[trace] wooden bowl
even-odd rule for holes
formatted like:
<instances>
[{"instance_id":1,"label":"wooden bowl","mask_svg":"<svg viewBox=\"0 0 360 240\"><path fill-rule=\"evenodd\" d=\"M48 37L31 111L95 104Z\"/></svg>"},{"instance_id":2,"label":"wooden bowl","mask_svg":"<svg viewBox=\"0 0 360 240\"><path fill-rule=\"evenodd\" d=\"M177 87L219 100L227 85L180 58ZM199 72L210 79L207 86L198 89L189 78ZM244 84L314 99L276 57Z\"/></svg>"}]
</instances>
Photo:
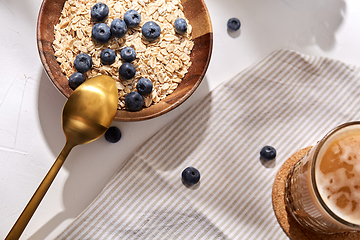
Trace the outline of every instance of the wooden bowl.
<instances>
[{"instance_id":1,"label":"wooden bowl","mask_svg":"<svg viewBox=\"0 0 360 240\"><path fill-rule=\"evenodd\" d=\"M144 120L159 116L175 108L185 101L195 90L202 80L205 74L211 57L213 41L213 32L210 17L206 6L203 0L182 0L183 10L186 17L192 26L192 37L194 42L194 46L190 56L192 64L188 70L188 72L183 79L174 92L158 103L136 112L132 112L125 110L118 110L114 120L121 121L137 121ZM54 54L54 50L52 46L54 39L54 26L58 23L65 0L43 0L39 13L37 25L37 41L40 57L46 72L51 80L58 89L65 97L69 97L73 90L68 85L68 78L63 74Z\"/></svg>"}]
</instances>

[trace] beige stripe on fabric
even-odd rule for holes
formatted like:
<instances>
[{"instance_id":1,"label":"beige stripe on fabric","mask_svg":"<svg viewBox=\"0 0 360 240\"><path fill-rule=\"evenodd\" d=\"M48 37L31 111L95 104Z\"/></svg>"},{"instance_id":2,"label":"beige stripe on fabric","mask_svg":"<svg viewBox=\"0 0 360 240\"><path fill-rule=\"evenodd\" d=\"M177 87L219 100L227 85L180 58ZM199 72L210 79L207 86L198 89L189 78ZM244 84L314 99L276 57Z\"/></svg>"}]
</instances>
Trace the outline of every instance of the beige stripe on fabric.
<instances>
[{"instance_id":1,"label":"beige stripe on fabric","mask_svg":"<svg viewBox=\"0 0 360 240\"><path fill-rule=\"evenodd\" d=\"M180 239L257 239L265 239L276 240L287 239L278 224L272 209L271 196L272 185L276 174L281 165L291 154L304 147L312 145L331 129L337 125L347 121L358 120L360 116L359 68L326 58L309 56L288 50L281 50L272 53L241 73L233 79L222 84L193 106L173 122L157 133L130 157L91 205L83 211L57 239ZM188 166L196 167L201 172L201 182L194 188L186 188L181 181L181 171ZM259 157L259 150L266 145L272 145L277 149L278 155L275 161L262 162Z\"/></svg>"}]
</instances>

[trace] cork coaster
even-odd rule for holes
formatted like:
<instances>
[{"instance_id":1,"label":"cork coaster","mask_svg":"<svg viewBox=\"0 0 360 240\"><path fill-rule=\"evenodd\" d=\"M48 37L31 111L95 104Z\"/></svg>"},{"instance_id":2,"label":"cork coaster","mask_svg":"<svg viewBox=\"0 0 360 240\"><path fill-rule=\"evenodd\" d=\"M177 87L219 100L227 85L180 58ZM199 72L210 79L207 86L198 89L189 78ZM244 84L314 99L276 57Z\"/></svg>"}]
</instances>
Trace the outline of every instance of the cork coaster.
<instances>
[{"instance_id":1,"label":"cork coaster","mask_svg":"<svg viewBox=\"0 0 360 240\"><path fill-rule=\"evenodd\" d=\"M341 239L352 240L360 240L360 232L337 233L335 234L323 234L314 232L302 226L293 218L291 214L288 210L284 198L285 188L285 184L288 173L293 165L312 147L308 147L298 151L289 158L284 163L279 170L276 176L273 187L272 194L272 202L274 211L277 219L281 227L290 239L295 240L337 240Z\"/></svg>"}]
</instances>

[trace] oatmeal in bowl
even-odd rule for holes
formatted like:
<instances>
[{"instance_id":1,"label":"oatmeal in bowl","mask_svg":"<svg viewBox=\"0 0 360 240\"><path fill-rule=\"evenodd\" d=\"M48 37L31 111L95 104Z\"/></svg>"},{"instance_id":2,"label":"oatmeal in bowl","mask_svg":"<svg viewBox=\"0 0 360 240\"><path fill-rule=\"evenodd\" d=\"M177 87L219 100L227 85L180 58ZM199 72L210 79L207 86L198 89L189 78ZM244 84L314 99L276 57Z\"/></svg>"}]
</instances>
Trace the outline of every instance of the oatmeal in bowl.
<instances>
[{"instance_id":1,"label":"oatmeal in bowl","mask_svg":"<svg viewBox=\"0 0 360 240\"><path fill-rule=\"evenodd\" d=\"M203 78L207 68L212 49L212 31L210 19L205 5L202 0L189 1L171 0L109 0L105 1L87 0L64 0L60 3L54 0L44 0L39 14L38 25L38 43L40 56L46 71L57 88L68 98L75 86L88 78L101 74L110 75L117 84L119 96L118 109L115 120L124 121L135 121L147 119L158 116L171 110L179 105L193 93Z\"/></svg>"}]
</instances>

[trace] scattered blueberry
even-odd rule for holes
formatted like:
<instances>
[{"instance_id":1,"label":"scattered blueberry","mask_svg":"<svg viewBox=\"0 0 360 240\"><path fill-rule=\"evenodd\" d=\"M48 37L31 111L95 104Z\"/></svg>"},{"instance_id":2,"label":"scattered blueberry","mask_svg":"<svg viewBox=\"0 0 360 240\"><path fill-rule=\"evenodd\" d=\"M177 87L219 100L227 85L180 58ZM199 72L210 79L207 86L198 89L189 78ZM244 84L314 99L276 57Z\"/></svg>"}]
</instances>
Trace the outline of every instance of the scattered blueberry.
<instances>
[{"instance_id":1,"label":"scattered blueberry","mask_svg":"<svg viewBox=\"0 0 360 240\"><path fill-rule=\"evenodd\" d=\"M143 96L145 96L151 93L153 88L153 84L152 83L149 79L145 78L141 78L137 83L136 87L138 92Z\"/></svg>"},{"instance_id":2,"label":"scattered blueberry","mask_svg":"<svg viewBox=\"0 0 360 240\"><path fill-rule=\"evenodd\" d=\"M140 24L141 18L141 16L137 11L133 10L128 10L124 15L124 20L127 26L127 27L132 28L136 27Z\"/></svg>"},{"instance_id":3,"label":"scattered blueberry","mask_svg":"<svg viewBox=\"0 0 360 240\"><path fill-rule=\"evenodd\" d=\"M126 47L121 50L120 55L123 60L127 62L131 62L131 61L135 60L136 56L136 54L135 50L131 47Z\"/></svg>"},{"instance_id":4,"label":"scattered blueberry","mask_svg":"<svg viewBox=\"0 0 360 240\"><path fill-rule=\"evenodd\" d=\"M105 139L109 142L114 143L118 142L121 138L122 135L120 130L116 126L113 126L109 127L107 131L106 130L104 137L105 135Z\"/></svg>"},{"instance_id":5,"label":"scattered blueberry","mask_svg":"<svg viewBox=\"0 0 360 240\"><path fill-rule=\"evenodd\" d=\"M91 17L94 21L98 22L102 21L108 16L109 10L108 6L106 4L99 2L98 1L91 9Z\"/></svg>"},{"instance_id":6,"label":"scattered blueberry","mask_svg":"<svg viewBox=\"0 0 360 240\"><path fill-rule=\"evenodd\" d=\"M187 29L187 23L185 19L181 18L177 18L174 23L175 31L180 34L182 34L186 33Z\"/></svg>"},{"instance_id":7,"label":"scattered blueberry","mask_svg":"<svg viewBox=\"0 0 360 240\"><path fill-rule=\"evenodd\" d=\"M270 146L265 146L261 149L260 154L261 158L263 158L265 160L273 160L276 156L276 149L274 147Z\"/></svg>"},{"instance_id":8,"label":"scattered blueberry","mask_svg":"<svg viewBox=\"0 0 360 240\"><path fill-rule=\"evenodd\" d=\"M69 78L69 84L70 88L74 90L85 81L85 77L82 73L78 72L76 72L72 74Z\"/></svg>"},{"instance_id":9,"label":"scattered blueberry","mask_svg":"<svg viewBox=\"0 0 360 240\"><path fill-rule=\"evenodd\" d=\"M241 24L238 18L230 18L227 23L228 30L229 29L233 31L235 31L239 29L241 25Z\"/></svg>"},{"instance_id":10,"label":"scattered blueberry","mask_svg":"<svg viewBox=\"0 0 360 240\"><path fill-rule=\"evenodd\" d=\"M125 105L128 109L130 111L137 111L141 109L143 105L144 101L142 96L137 92L129 92L125 97Z\"/></svg>"},{"instance_id":11,"label":"scattered blueberry","mask_svg":"<svg viewBox=\"0 0 360 240\"><path fill-rule=\"evenodd\" d=\"M154 41L155 40L160 36L161 30L160 26L156 23L152 21L147 21L142 27L142 33L145 38L150 41Z\"/></svg>"},{"instance_id":12,"label":"scattered blueberry","mask_svg":"<svg viewBox=\"0 0 360 240\"><path fill-rule=\"evenodd\" d=\"M200 173L196 168L192 167L188 167L184 169L182 173L182 180L185 185L193 185L199 182L200 178Z\"/></svg>"},{"instance_id":13,"label":"scattered blueberry","mask_svg":"<svg viewBox=\"0 0 360 240\"><path fill-rule=\"evenodd\" d=\"M110 65L110 64L114 63L116 56L115 52L111 49L105 49L101 52L100 56L101 62L106 65Z\"/></svg>"},{"instance_id":14,"label":"scattered blueberry","mask_svg":"<svg viewBox=\"0 0 360 240\"><path fill-rule=\"evenodd\" d=\"M84 73L88 71L92 66L92 60L90 56L84 53L81 53L77 55L74 61L74 66L77 71L81 73Z\"/></svg>"},{"instance_id":15,"label":"scattered blueberry","mask_svg":"<svg viewBox=\"0 0 360 240\"><path fill-rule=\"evenodd\" d=\"M110 28L112 36L117 37L115 38L120 38L124 37L127 31L127 26L124 20L123 20L119 18L115 18L111 23Z\"/></svg>"},{"instance_id":16,"label":"scattered blueberry","mask_svg":"<svg viewBox=\"0 0 360 240\"><path fill-rule=\"evenodd\" d=\"M126 80L128 80L134 77L136 72L135 66L133 64L126 62L121 65L119 69L119 73L120 77Z\"/></svg>"},{"instance_id":17,"label":"scattered blueberry","mask_svg":"<svg viewBox=\"0 0 360 240\"><path fill-rule=\"evenodd\" d=\"M92 29L92 38L96 41L101 43L105 43L109 41L111 37L111 32L110 28L107 24L103 23L98 23L94 25Z\"/></svg>"}]
</instances>

